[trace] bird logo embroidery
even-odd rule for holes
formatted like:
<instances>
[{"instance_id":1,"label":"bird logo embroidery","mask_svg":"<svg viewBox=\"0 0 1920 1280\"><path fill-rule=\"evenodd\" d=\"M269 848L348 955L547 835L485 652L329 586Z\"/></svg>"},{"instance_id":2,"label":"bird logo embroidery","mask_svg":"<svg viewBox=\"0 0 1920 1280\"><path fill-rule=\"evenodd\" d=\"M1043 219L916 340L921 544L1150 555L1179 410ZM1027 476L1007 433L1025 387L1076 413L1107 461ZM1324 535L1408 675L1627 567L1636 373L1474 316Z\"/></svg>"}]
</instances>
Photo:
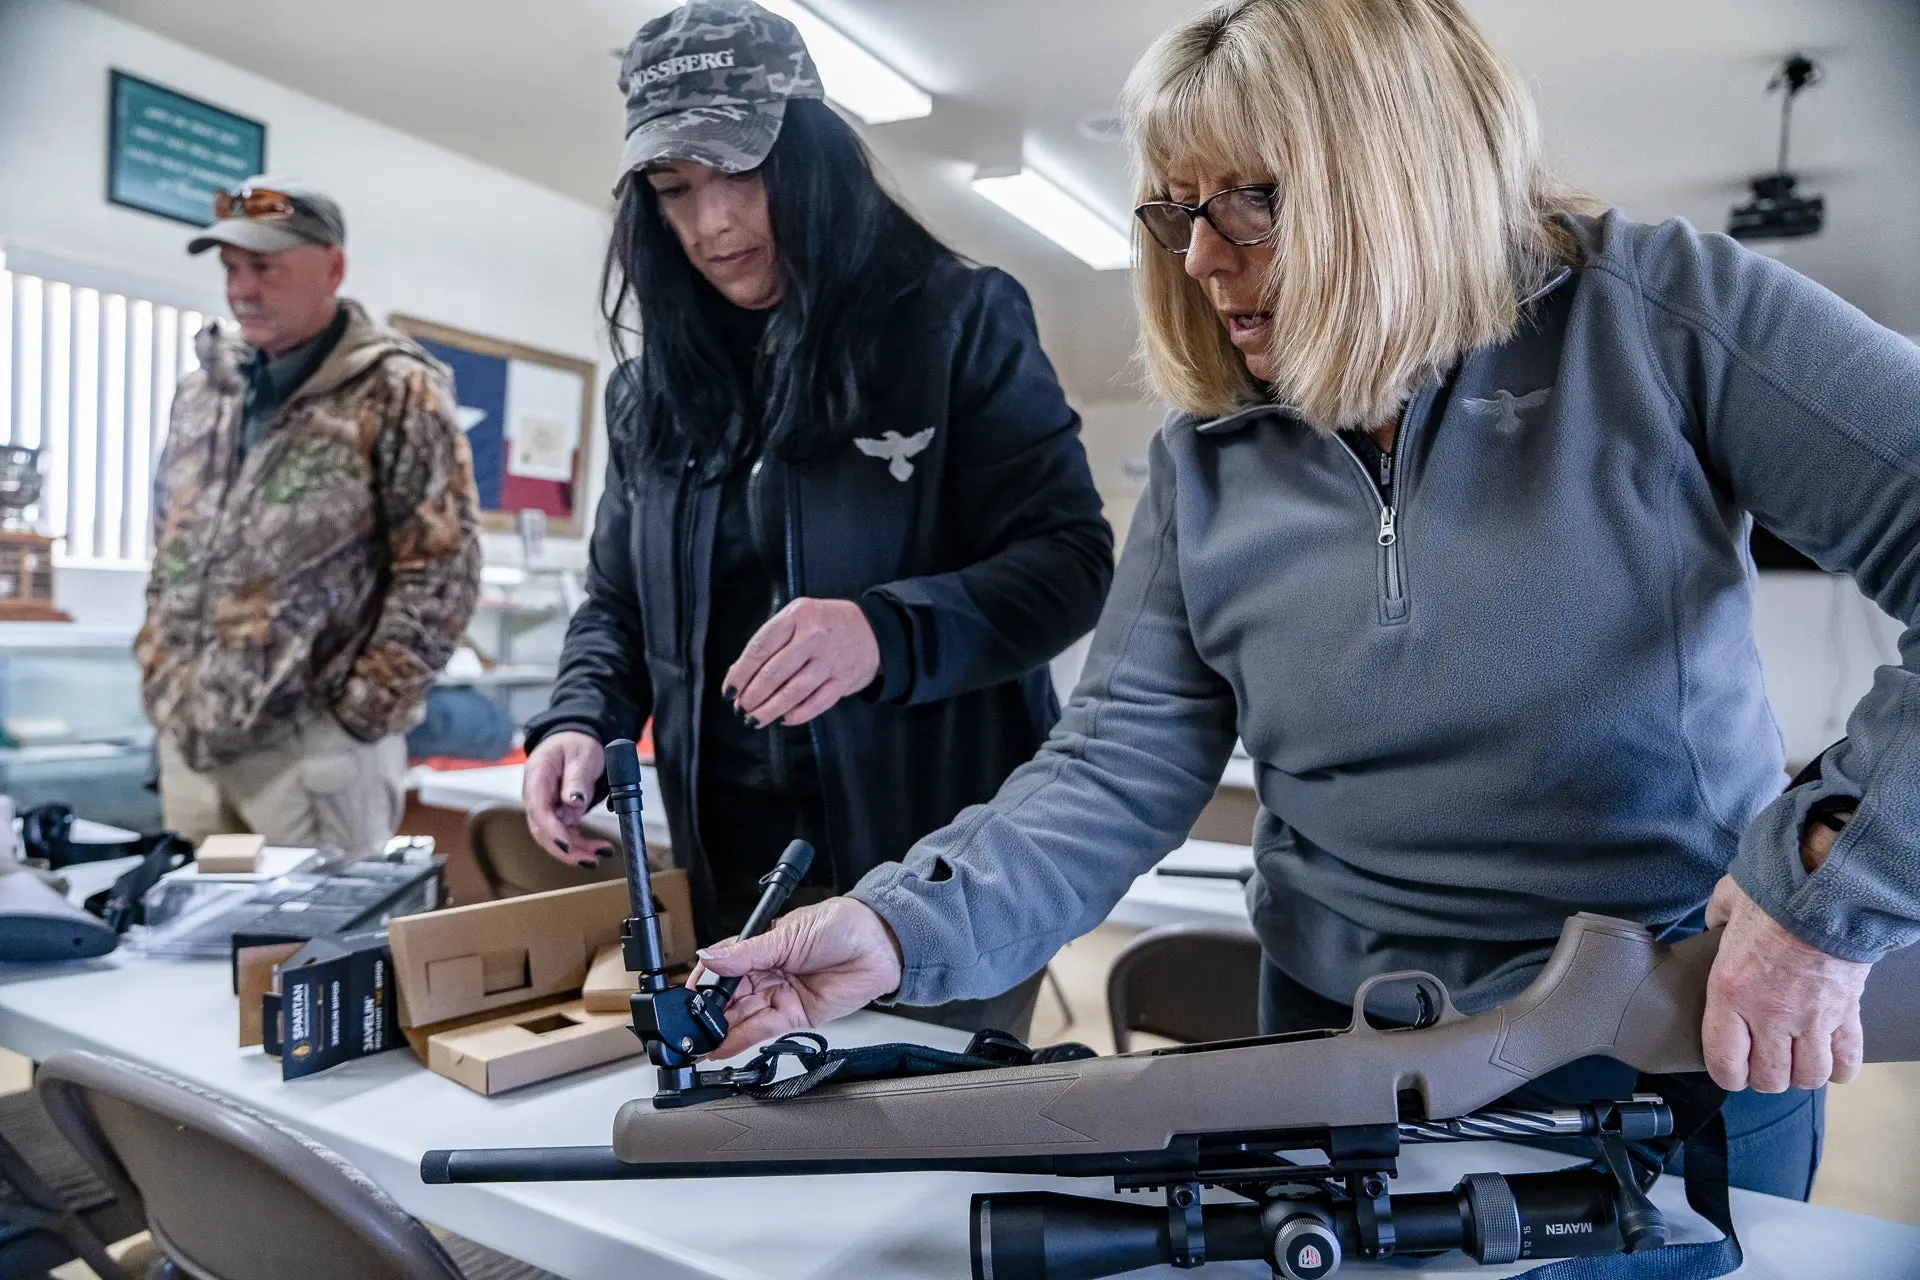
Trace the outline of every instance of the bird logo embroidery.
<instances>
[{"instance_id":1,"label":"bird logo embroidery","mask_svg":"<svg viewBox=\"0 0 1920 1280\"><path fill-rule=\"evenodd\" d=\"M1505 436L1516 436L1524 425L1521 415L1545 404L1551 395L1551 387L1543 387L1522 396L1516 396L1504 389L1496 389L1493 398L1468 398L1463 402L1477 417L1493 416L1495 430Z\"/></svg>"},{"instance_id":2,"label":"bird logo embroidery","mask_svg":"<svg viewBox=\"0 0 1920 1280\"><path fill-rule=\"evenodd\" d=\"M877 438L855 438L854 443L864 455L888 460L888 472L895 480L903 483L910 479L915 469L910 460L928 447L934 437L936 428L929 428L905 438L896 431L889 430Z\"/></svg>"}]
</instances>

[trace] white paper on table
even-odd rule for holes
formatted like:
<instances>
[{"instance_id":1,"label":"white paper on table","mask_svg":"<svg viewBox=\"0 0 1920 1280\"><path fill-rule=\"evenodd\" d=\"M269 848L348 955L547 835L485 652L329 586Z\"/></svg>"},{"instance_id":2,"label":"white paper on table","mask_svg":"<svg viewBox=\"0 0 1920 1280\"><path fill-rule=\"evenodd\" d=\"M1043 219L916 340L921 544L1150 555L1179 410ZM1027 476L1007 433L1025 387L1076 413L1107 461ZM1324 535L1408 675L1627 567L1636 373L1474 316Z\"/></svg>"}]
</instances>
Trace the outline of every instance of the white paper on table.
<instances>
[{"instance_id":1,"label":"white paper on table","mask_svg":"<svg viewBox=\"0 0 1920 1280\"><path fill-rule=\"evenodd\" d=\"M514 358L509 361L506 386L504 435L508 446L507 472L524 478L568 482L574 478L573 457L579 443L579 422L584 389L580 374Z\"/></svg>"}]
</instances>

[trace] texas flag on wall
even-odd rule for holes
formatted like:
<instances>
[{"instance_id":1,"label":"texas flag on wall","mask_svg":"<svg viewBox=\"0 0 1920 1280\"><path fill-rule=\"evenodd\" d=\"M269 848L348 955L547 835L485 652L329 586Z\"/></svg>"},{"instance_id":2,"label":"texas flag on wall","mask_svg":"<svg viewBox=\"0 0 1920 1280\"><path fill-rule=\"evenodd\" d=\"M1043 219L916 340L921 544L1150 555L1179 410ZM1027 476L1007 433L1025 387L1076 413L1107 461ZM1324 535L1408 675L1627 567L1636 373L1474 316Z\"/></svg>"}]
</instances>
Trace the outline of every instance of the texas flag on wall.
<instances>
[{"instance_id":1,"label":"texas flag on wall","mask_svg":"<svg viewBox=\"0 0 1920 1280\"><path fill-rule=\"evenodd\" d=\"M574 477L584 383L579 373L528 360L481 353L421 337L420 345L452 370L460 424L468 436L481 510L512 513L533 508L561 520L574 515Z\"/></svg>"}]
</instances>

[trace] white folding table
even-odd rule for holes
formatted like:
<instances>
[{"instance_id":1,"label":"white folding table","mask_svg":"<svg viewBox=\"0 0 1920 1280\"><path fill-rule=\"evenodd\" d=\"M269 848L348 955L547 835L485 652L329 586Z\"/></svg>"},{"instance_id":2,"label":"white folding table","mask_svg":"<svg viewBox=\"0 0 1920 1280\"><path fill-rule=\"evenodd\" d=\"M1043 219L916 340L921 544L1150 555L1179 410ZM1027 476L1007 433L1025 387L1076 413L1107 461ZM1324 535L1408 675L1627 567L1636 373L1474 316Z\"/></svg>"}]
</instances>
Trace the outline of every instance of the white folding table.
<instances>
[{"instance_id":1,"label":"white folding table","mask_svg":"<svg viewBox=\"0 0 1920 1280\"><path fill-rule=\"evenodd\" d=\"M1027 1188L1103 1194L1103 1183L938 1173L748 1180L425 1186L418 1179L418 1159L431 1147L605 1144L616 1107L650 1091L649 1069L641 1058L489 1099L426 1071L402 1049L289 1083L259 1050L236 1048L237 1009L224 962L155 962L118 953L98 961L49 966L0 966L0 1044L38 1060L65 1049L91 1049L147 1064L250 1105L318 1139L358 1165L410 1211L478 1241L576 1280L718 1278L726 1280L944 1280L967 1275L967 1202L974 1191ZM1839 1276L1863 1280L1910 1280L1920 1273L1920 1229L1737 1191L1734 1216L1748 1250L1747 1280ZM1397 1189L1438 1189L1475 1170L1523 1171L1554 1166L1554 1158L1521 1149L1477 1146L1409 1147ZM958 1048L964 1034L865 1012L828 1028L839 1046L906 1038ZM1680 1185L1668 1178L1654 1196L1695 1239L1710 1230L1686 1211ZM1454 1256L1420 1268L1490 1278L1512 1273ZM1267 1280L1259 1264L1220 1264L1200 1274L1226 1280ZM1349 1265L1343 1275L1404 1275L1401 1266ZM1188 1274L1162 1269L1135 1274L1165 1280Z\"/></svg>"}]
</instances>

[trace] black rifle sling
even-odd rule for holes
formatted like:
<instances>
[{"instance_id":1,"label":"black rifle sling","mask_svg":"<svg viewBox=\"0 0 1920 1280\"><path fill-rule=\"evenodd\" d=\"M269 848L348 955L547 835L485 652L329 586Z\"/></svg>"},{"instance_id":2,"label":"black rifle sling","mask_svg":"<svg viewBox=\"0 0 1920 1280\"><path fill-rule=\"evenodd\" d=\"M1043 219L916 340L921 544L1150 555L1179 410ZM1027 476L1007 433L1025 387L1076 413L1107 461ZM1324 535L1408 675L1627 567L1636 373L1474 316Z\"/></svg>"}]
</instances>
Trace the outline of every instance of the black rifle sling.
<instances>
[{"instance_id":1,"label":"black rifle sling","mask_svg":"<svg viewBox=\"0 0 1920 1280\"><path fill-rule=\"evenodd\" d=\"M765 1073L770 1082L746 1088L750 1095L773 1103L800 1097L830 1080L842 1083L891 1079L1078 1060L1097 1056L1088 1046L1071 1043L1034 1050L1004 1031L984 1030L977 1033L964 1051L956 1052L906 1042L833 1050L822 1036L809 1032L793 1033L767 1044L741 1074ZM770 1080L780 1058L793 1057L802 1072L777 1082Z\"/></svg>"},{"instance_id":2,"label":"black rifle sling","mask_svg":"<svg viewBox=\"0 0 1920 1280\"><path fill-rule=\"evenodd\" d=\"M1676 1135L1683 1135L1684 1180L1689 1206L1723 1234L1721 1240L1669 1245L1642 1253L1578 1257L1551 1263L1525 1273L1528 1280L1713 1280L1739 1269L1744 1259L1731 1216L1727 1136L1721 1108L1727 1095L1701 1073L1678 1075L1642 1075L1640 1089L1663 1096L1673 1110ZM1675 1146L1670 1140L1665 1146L1668 1154Z\"/></svg>"}]
</instances>

